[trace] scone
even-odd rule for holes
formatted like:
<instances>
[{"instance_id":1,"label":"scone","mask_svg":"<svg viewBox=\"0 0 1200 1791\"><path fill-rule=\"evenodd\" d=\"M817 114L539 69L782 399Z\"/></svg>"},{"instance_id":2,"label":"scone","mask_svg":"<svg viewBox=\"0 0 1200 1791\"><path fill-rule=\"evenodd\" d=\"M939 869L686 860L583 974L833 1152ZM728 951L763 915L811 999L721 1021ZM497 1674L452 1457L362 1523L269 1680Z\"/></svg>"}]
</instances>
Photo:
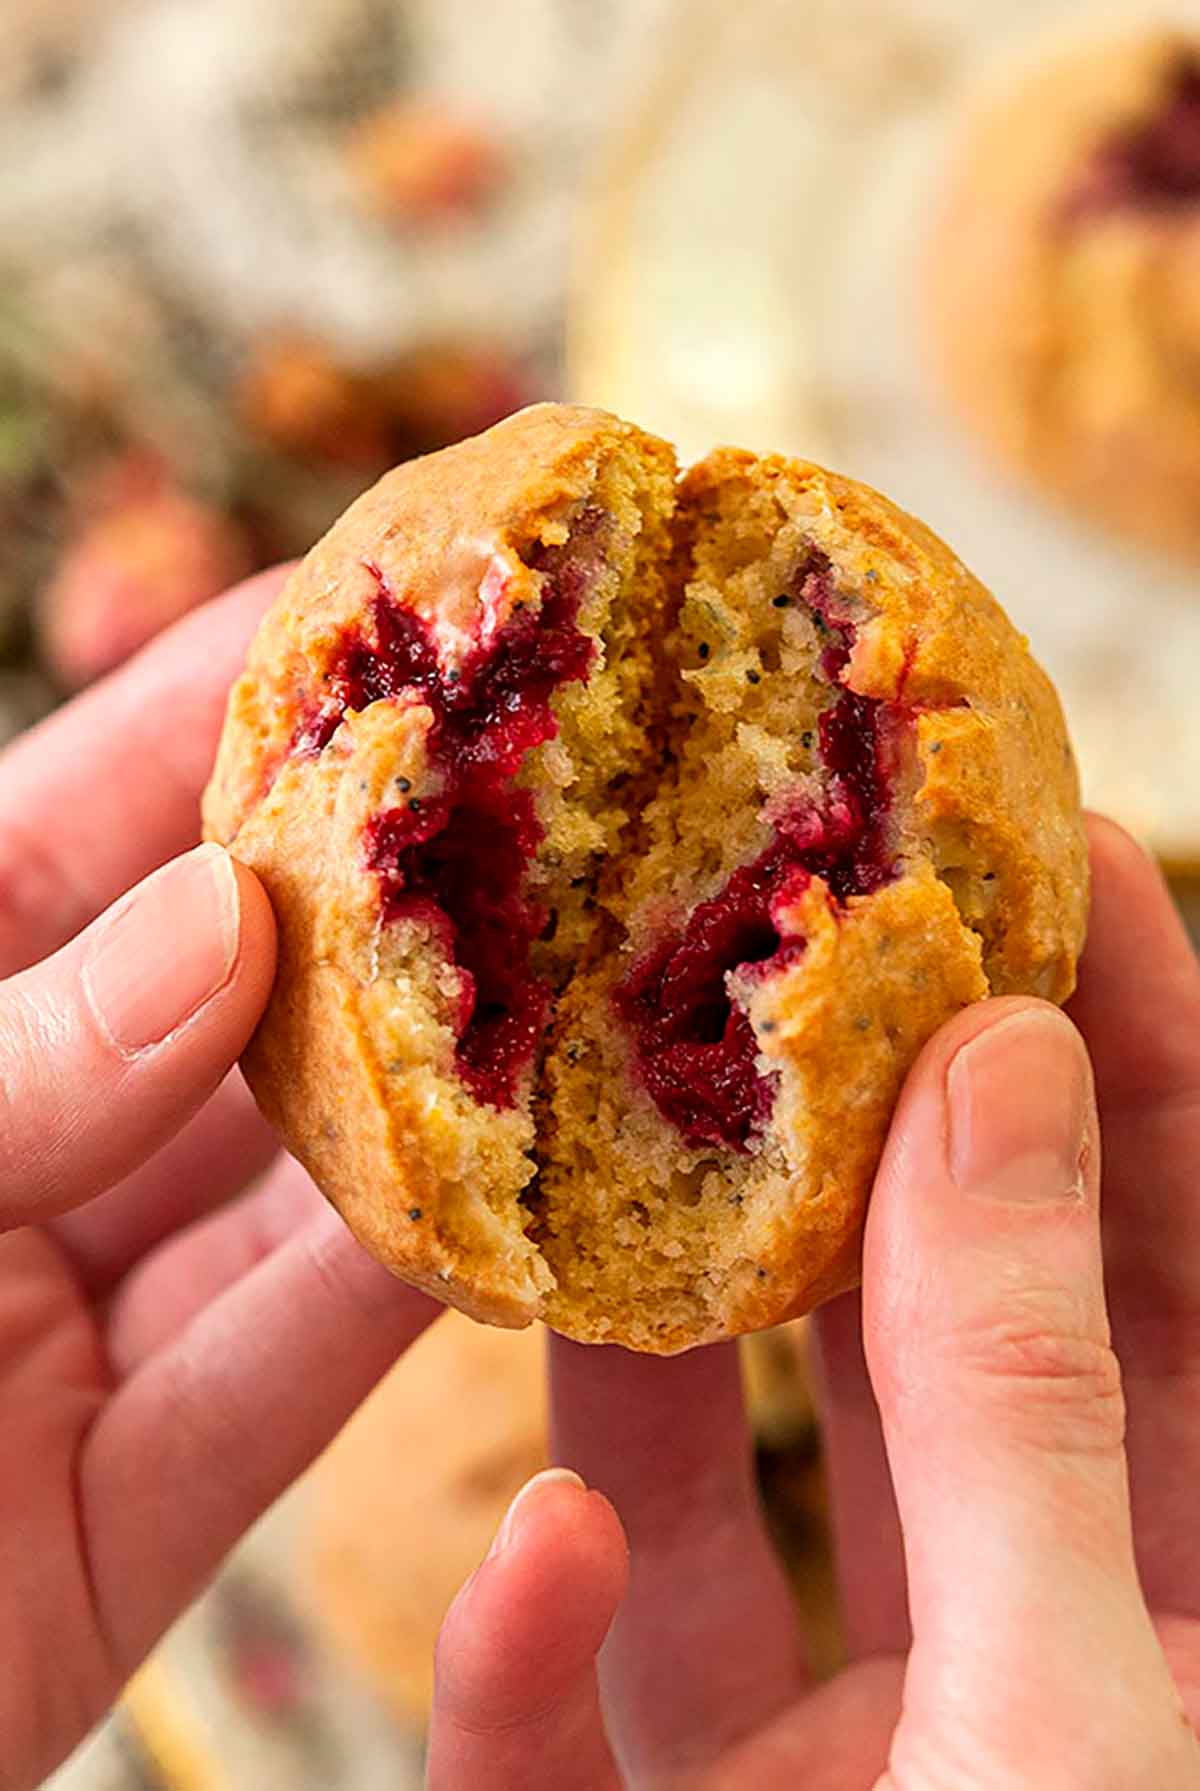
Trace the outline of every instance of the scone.
<instances>
[{"instance_id":1,"label":"scone","mask_svg":"<svg viewBox=\"0 0 1200 1791\"><path fill-rule=\"evenodd\" d=\"M475 439L393 472L352 507L296 572L262 626L235 689L205 809L206 828L263 878L280 924L279 977L244 1067L261 1105L363 1242L401 1276L483 1321L518 1327L538 1316L569 1336L666 1353L787 1320L855 1281L867 1193L900 1082L923 1043L954 1011L992 991L1067 997L1085 924L1086 864L1075 769L1055 692L997 605L939 540L873 492L810 465L721 449L680 480L667 445L602 412L540 405Z\"/></svg>"},{"instance_id":2,"label":"scone","mask_svg":"<svg viewBox=\"0 0 1200 1791\"><path fill-rule=\"evenodd\" d=\"M1200 552L1200 36L1158 29L1133 39L1094 42L1057 54L977 107L953 161L927 250L925 286L932 347L949 392L964 418L1013 469L1102 523L1186 554Z\"/></svg>"}]
</instances>

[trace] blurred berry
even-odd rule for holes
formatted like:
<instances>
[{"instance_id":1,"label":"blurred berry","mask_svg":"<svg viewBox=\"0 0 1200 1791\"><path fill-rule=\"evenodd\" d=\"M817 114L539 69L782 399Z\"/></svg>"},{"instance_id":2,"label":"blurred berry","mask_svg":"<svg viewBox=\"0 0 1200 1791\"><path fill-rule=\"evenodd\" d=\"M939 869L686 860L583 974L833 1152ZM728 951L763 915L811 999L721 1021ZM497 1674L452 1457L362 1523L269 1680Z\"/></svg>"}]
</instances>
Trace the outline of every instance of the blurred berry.
<instances>
[{"instance_id":1,"label":"blurred berry","mask_svg":"<svg viewBox=\"0 0 1200 1791\"><path fill-rule=\"evenodd\" d=\"M398 437L409 442L412 454L431 451L484 430L530 400L526 378L514 358L493 344L444 341L427 343L404 356L382 374L378 382Z\"/></svg>"},{"instance_id":2,"label":"blurred berry","mask_svg":"<svg viewBox=\"0 0 1200 1791\"><path fill-rule=\"evenodd\" d=\"M68 690L77 689L122 663L164 628L250 571L251 555L240 530L222 511L186 494L157 462L132 455L85 488L77 508L76 521L53 576L40 593L37 605L37 626L44 660L55 679Z\"/></svg>"},{"instance_id":3,"label":"blurred berry","mask_svg":"<svg viewBox=\"0 0 1200 1791\"><path fill-rule=\"evenodd\" d=\"M367 467L386 464L390 458L390 431L385 408L369 380L339 364L322 343L302 336L279 336L261 342L240 381L236 395L237 409L253 433L279 450L306 459L312 457Z\"/></svg>"},{"instance_id":4,"label":"blurred berry","mask_svg":"<svg viewBox=\"0 0 1200 1791\"><path fill-rule=\"evenodd\" d=\"M348 153L351 171L367 203L384 218L410 225L428 225L461 218L475 211L496 193L505 176L505 158L498 142L478 124L432 102L399 102L369 116L351 136Z\"/></svg>"},{"instance_id":5,"label":"blurred berry","mask_svg":"<svg viewBox=\"0 0 1200 1791\"><path fill-rule=\"evenodd\" d=\"M493 344L449 341L429 342L389 362L364 371L341 365L322 343L301 337L271 338L261 344L239 383L236 406L252 433L276 449L302 460L321 460L377 472L414 455L435 450L490 426L529 399L525 378L512 356Z\"/></svg>"}]
</instances>

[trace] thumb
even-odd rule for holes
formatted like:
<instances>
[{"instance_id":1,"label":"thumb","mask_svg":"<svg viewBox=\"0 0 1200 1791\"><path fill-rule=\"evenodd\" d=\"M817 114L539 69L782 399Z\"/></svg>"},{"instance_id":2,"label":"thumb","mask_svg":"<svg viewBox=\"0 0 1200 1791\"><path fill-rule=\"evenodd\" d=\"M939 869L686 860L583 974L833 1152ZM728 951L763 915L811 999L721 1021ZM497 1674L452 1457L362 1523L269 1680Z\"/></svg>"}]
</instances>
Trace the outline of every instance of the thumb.
<instances>
[{"instance_id":1,"label":"thumb","mask_svg":"<svg viewBox=\"0 0 1200 1791\"><path fill-rule=\"evenodd\" d=\"M46 961L0 985L0 1229L27 1224L84 1203L123 1177L164 1143L212 1093L247 1041L269 993L274 971L274 925L267 897L255 878L217 846L205 845L167 864L122 898L81 935Z\"/></svg>"},{"instance_id":2,"label":"thumb","mask_svg":"<svg viewBox=\"0 0 1200 1791\"><path fill-rule=\"evenodd\" d=\"M1137 1582L1131 1536L1119 1370L1110 1346L1100 1251L1098 1133L1090 1068L1082 1042L1065 1015L1044 1004L1006 999L964 1013L933 1041L911 1075L884 1156L868 1221L864 1290L864 1334L903 1526L914 1644L892 1764L898 1782L919 1783L931 1749L962 1751L963 1782L1058 1784L1068 1758L1071 1783L1165 1784L1190 1739Z\"/></svg>"}]
</instances>

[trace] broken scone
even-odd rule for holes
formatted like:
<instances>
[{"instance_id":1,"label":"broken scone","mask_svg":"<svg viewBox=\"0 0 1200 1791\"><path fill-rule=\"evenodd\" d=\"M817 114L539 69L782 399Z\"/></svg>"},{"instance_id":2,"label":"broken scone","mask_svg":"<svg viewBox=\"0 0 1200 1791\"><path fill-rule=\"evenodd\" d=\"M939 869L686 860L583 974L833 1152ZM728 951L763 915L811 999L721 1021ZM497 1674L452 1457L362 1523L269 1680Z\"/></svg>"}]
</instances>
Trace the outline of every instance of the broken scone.
<instances>
[{"instance_id":1,"label":"broken scone","mask_svg":"<svg viewBox=\"0 0 1200 1791\"><path fill-rule=\"evenodd\" d=\"M870 490L806 464L721 449L680 480L670 447L606 413L539 405L473 440L396 470L355 504L297 570L263 623L233 695L205 812L207 832L258 873L272 898L280 931L279 979L244 1066L260 1104L362 1241L397 1274L480 1319L517 1327L539 1316L567 1335L663 1353L780 1322L855 1282L868 1189L902 1079L923 1043L953 1012L991 992L1067 997L1083 935L1088 887L1076 773L1055 692L998 606L937 538Z\"/></svg>"}]
</instances>

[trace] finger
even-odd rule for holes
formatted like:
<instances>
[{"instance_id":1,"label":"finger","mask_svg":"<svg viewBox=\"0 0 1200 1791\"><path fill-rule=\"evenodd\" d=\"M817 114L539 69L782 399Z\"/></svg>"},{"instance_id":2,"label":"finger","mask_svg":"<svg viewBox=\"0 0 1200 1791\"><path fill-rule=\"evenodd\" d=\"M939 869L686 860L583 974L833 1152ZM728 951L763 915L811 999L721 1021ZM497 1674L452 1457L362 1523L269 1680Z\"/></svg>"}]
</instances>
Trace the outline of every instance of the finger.
<instances>
[{"instance_id":1,"label":"finger","mask_svg":"<svg viewBox=\"0 0 1200 1791\"><path fill-rule=\"evenodd\" d=\"M557 1456L607 1496L621 1515L631 1547L631 1584L600 1663L611 1737L622 1767L636 1783L683 1765L709 1760L794 1698L804 1678L802 1648L791 1597L764 1530L753 1474L736 1350L732 1345L702 1349L668 1360L635 1355L613 1347L583 1347L551 1337L553 1429Z\"/></svg>"},{"instance_id":2,"label":"finger","mask_svg":"<svg viewBox=\"0 0 1200 1791\"><path fill-rule=\"evenodd\" d=\"M914 1640L901 1733L908 1738L946 1724L948 1709L984 1757L1005 1760L1017 1735L1026 1783L1053 1782L1068 1733L1079 1783L1110 1782L1111 1759L1089 1754L1108 1732L1097 1719L1096 1686L1104 1684L1134 1736L1143 1730L1152 1756L1163 1734L1181 1731L1178 1699L1146 1613L1134 1567L1124 1457L1121 1391L1105 1314L1098 1215L1098 1139L1089 1065L1079 1037L1064 1015L1043 1004L1010 999L976 1008L950 1024L927 1049L908 1082L887 1146L868 1215L864 1270L866 1351L882 1415L904 1533ZM1030 1671L1030 1638L1036 1638L1037 1670Z\"/></svg>"},{"instance_id":3,"label":"finger","mask_svg":"<svg viewBox=\"0 0 1200 1791\"><path fill-rule=\"evenodd\" d=\"M70 1257L85 1288L94 1299L103 1300L137 1262L167 1238L230 1200L266 1170L279 1151L279 1139L262 1117L239 1072L232 1071L197 1115L145 1164L86 1207L52 1220L52 1233Z\"/></svg>"},{"instance_id":4,"label":"finger","mask_svg":"<svg viewBox=\"0 0 1200 1791\"><path fill-rule=\"evenodd\" d=\"M58 949L138 879L199 838L199 796L211 770L229 686L240 671L253 630L288 573L278 567L242 584L164 633L125 666L9 746L0 763L0 974L9 975Z\"/></svg>"},{"instance_id":5,"label":"finger","mask_svg":"<svg viewBox=\"0 0 1200 1791\"><path fill-rule=\"evenodd\" d=\"M257 880L217 846L204 846L169 864L128 894L87 931L44 963L7 981L0 994L0 1227L32 1223L85 1203L112 1186L157 1151L211 1096L246 1043L267 999L274 972L274 924L267 898Z\"/></svg>"},{"instance_id":6,"label":"finger","mask_svg":"<svg viewBox=\"0 0 1200 1791\"><path fill-rule=\"evenodd\" d=\"M867 1370L863 1346L861 1294L851 1292L830 1303L813 1316L820 1368L816 1386L827 1472L845 1645L850 1658L906 1651L910 1639L902 1539L878 1409Z\"/></svg>"},{"instance_id":7,"label":"finger","mask_svg":"<svg viewBox=\"0 0 1200 1791\"><path fill-rule=\"evenodd\" d=\"M609 1502L565 1469L549 1469L528 1482L511 1505L487 1558L461 1591L447 1615L438 1642L426 1781L431 1791L618 1791L619 1781L601 1722L595 1660L622 1596L628 1571L627 1550L619 1521Z\"/></svg>"},{"instance_id":8,"label":"finger","mask_svg":"<svg viewBox=\"0 0 1200 1791\"><path fill-rule=\"evenodd\" d=\"M161 1247L147 1255L120 1285L109 1304L105 1337L107 1353L114 1373L122 1379L181 1334L211 1303L300 1230L320 1217L326 1204L309 1177L295 1161L283 1155L258 1188L164 1241Z\"/></svg>"},{"instance_id":9,"label":"finger","mask_svg":"<svg viewBox=\"0 0 1200 1791\"><path fill-rule=\"evenodd\" d=\"M1080 987L1071 1009L1093 1053L1104 1133L1104 1230L1107 1279L1116 1347L1124 1375L1129 1411L1128 1451L1139 1565L1150 1604L1184 1613L1200 1613L1200 1563L1191 1542L1200 1465L1200 1075L1200 970L1160 874L1135 844L1110 822L1092 822L1093 904Z\"/></svg>"},{"instance_id":10,"label":"finger","mask_svg":"<svg viewBox=\"0 0 1200 1791\"><path fill-rule=\"evenodd\" d=\"M176 1339L119 1387L86 1439L78 1469L80 1520L99 1614L117 1671L127 1675L178 1612L192 1599L239 1536L329 1442L369 1390L440 1309L371 1260L336 1216L325 1211L201 1313Z\"/></svg>"}]
</instances>

